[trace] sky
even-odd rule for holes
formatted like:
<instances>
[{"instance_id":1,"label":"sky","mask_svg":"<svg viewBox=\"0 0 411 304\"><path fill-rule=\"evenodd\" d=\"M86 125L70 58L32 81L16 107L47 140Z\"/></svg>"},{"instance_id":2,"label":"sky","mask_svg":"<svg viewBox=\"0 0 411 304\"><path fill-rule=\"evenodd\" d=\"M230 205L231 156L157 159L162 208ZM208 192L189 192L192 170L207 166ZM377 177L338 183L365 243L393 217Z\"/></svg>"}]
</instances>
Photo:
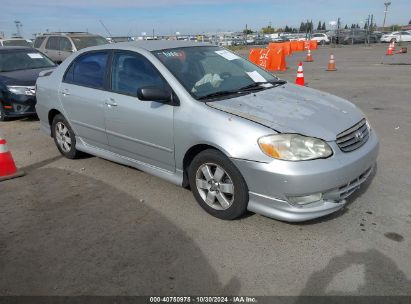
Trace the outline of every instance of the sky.
<instances>
[{"instance_id":1,"label":"sky","mask_svg":"<svg viewBox=\"0 0 411 304\"><path fill-rule=\"evenodd\" d=\"M299 27L301 21L312 19L316 27L320 20L328 23L340 17L343 25L364 22L369 14L373 14L377 25L382 25L384 16L384 0L294 0L290 1L278 0L191 0L88 0L1 0L0 11L0 32L4 32L8 38L16 31L14 20L22 22L22 33L25 38L32 38L34 33L49 31L84 31L109 36L100 22L100 19L114 36L141 36L144 31L150 36L154 28L155 34L164 35L173 35L177 32L184 34L196 34L225 31L240 31L244 29L246 24L253 30L258 30L271 23L274 28L289 26ZM411 18L411 0L392 0L387 17L387 24L408 24Z\"/></svg>"}]
</instances>

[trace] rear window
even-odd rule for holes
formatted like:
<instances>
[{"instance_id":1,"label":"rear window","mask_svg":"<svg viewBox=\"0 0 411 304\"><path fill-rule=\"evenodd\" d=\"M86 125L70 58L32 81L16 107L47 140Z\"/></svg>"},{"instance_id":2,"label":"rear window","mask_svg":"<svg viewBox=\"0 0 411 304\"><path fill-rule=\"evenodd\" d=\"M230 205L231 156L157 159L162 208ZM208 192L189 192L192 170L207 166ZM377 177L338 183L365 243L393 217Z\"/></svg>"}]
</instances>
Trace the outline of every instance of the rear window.
<instances>
[{"instance_id":1,"label":"rear window","mask_svg":"<svg viewBox=\"0 0 411 304\"><path fill-rule=\"evenodd\" d=\"M106 44L109 42L104 38L100 36L87 36L85 37L71 37L72 40L77 50L79 50L88 47Z\"/></svg>"}]
</instances>

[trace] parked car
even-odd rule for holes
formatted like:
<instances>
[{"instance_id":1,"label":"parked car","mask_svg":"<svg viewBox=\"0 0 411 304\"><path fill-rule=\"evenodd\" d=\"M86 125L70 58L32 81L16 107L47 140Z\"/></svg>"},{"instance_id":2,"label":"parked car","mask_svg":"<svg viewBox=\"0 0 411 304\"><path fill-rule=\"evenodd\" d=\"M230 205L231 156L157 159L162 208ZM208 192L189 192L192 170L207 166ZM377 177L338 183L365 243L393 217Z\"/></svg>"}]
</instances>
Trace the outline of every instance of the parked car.
<instances>
[{"instance_id":1,"label":"parked car","mask_svg":"<svg viewBox=\"0 0 411 304\"><path fill-rule=\"evenodd\" d=\"M345 33L340 36L340 43L343 44L357 44L369 42L369 43L374 43L378 42L378 39L376 35L369 34L369 41L367 39L367 34L364 32L355 32L353 33Z\"/></svg>"},{"instance_id":2,"label":"parked car","mask_svg":"<svg viewBox=\"0 0 411 304\"><path fill-rule=\"evenodd\" d=\"M381 40L380 38L381 42L394 42L392 41L399 42L407 42L411 41L411 33L408 31L396 31L398 32L393 32L389 34L386 34L382 35Z\"/></svg>"},{"instance_id":3,"label":"parked car","mask_svg":"<svg viewBox=\"0 0 411 304\"><path fill-rule=\"evenodd\" d=\"M33 46L32 41L21 38L9 38L7 39L0 39L0 47L3 46L18 46L31 47Z\"/></svg>"},{"instance_id":4,"label":"parked car","mask_svg":"<svg viewBox=\"0 0 411 304\"><path fill-rule=\"evenodd\" d=\"M280 37L273 38L272 41L273 42L277 43L286 42L290 41L290 39L285 36L278 36Z\"/></svg>"},{"instance_id":5,"label":"parked car","mask_svg":"<svg viewBox=\"0 0 411 304\"><path fill-rule=\"evenodd\" d=\"M312 41L313 40L316 40L318 43L319 44L323 45L331 43L330 42L330 40L326 33L316 33L311 36Z\"/></svg>"},{"instance_id":6,"label":"parked car","mask_svg":"<svg viewBox=\"0 0 411 304\"><path fill-rule=\"evenodd\" d=\"M13 117L19 117L35 115L35 82L40 72L46 69L48 70L55 67L55 64L43 54L32 48L20 47L0 47L0 121L4 121L8 118Z\"/></svg>"},{"instance_id":7,"label":"parked car","mask_svg":"<svg viewBox=\"0 0 411 304\"><path fill-rule=\"evenodd\" d=\"M101 45L109 43L106 39L98 35L88 33L78 32L68 32L66 33L53 33L45 34L37 36L34 42L34 47L45 54L55 62L60 63L73 53L87 47Z\"/></svg>"},{"instance_id":8,"label":"parked car","mask_svg":"<svg viewBox=\"0 0 411 304\"><path fill-rule=\"evenodd\" d=\"M329 94L283 81L248 61L221 47L200 43L177 41L141 41L100 46L81 51L62 63L51 75L40 77L37 82L38 103L36 107L42 128L53 138L61 154L72 160L84 152L137 168L182 186L189 186L200 206L212 215L222 219L233 219L241 216L248 210L285 221L303 221L323 216L343 208L346 200L371 174L378 153L378 138L363 113L350 102Z\"/></svg>"}]
</instances>

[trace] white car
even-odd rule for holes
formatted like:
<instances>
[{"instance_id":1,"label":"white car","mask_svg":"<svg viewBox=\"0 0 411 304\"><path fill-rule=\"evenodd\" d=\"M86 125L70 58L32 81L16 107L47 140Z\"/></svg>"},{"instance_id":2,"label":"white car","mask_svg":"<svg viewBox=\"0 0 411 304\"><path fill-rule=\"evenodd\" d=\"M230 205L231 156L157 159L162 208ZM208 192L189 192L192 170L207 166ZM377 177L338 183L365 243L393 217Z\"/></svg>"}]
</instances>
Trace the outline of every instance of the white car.
<instances>
[{"instance_id":1,"label":"white car","mask_svg":"<svg viewBox=\"0 0 411 304\"><path fill-rule=\"evenodd\" d=\"M311 38L312 40L316 40L318 43L319 44L324 45L330 43L330 40L327 34L321 33L315 33L317 34L313 34Z\"/></svg>"},{"instance_id":2,"label":"white car","mask_svg":"<svg viewBox=\"0 0 411 304\"><path fill-rule=\"evenodd\" d=\"M381 37L381 42L389 42L393 41L398 42L410 42L411 40L411 33L408 31L396 31L398 32L393 32L389 34L386 34Z\"/></svg>"}]
</instances>

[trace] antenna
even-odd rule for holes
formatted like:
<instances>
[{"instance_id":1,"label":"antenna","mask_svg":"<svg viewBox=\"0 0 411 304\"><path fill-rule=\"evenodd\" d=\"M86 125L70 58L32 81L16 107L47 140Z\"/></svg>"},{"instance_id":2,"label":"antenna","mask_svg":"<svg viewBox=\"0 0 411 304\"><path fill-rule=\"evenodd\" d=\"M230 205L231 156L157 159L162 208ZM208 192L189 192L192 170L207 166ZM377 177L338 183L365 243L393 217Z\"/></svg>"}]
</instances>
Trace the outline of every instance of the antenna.
<instances>
[{"instance_id":1,"label":"antenna","mask_svg":"<svg viewBox=\"0 0 411 304\"><path fill-rule=\"evenodd\" d=\"M113 38L110 32L107 27L106 27L102 21L103 20L99 20L99 21L104 28L107 32L108 33L110 38L111 38L112 41L116 42Z\"/></svg>"}]
</instances>

